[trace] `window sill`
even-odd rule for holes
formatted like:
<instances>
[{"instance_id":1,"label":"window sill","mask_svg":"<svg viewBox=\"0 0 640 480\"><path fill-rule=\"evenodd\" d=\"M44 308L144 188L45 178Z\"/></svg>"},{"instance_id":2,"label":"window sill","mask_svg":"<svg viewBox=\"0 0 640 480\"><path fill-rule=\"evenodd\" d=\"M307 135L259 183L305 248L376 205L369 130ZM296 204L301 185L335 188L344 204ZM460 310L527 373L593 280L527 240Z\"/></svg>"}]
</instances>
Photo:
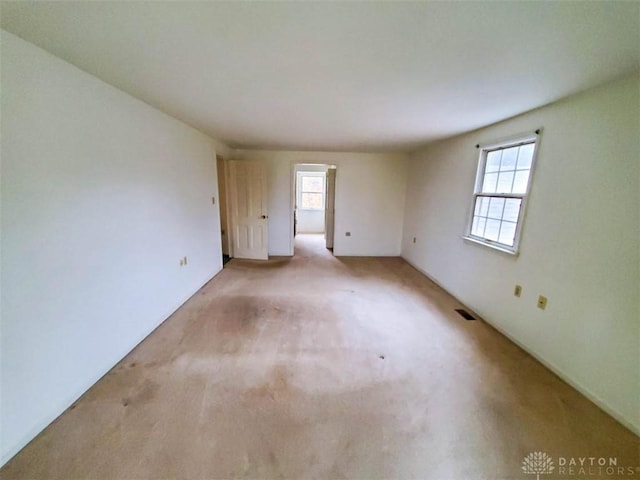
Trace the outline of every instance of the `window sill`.
<instances>
[{"instance_id":1,"label":"window sill","mask_svg":"<svg viewBox=\"0 0 640 480\"><path fill-rule=\"evenodd\" d=\"M508 255L512 257L518 257L518 250L512 250L507 247L503 247L499 245L493 244L468 236L463 236L462 239L467 242L485 247Z\"/></svg>"}]
</instances>

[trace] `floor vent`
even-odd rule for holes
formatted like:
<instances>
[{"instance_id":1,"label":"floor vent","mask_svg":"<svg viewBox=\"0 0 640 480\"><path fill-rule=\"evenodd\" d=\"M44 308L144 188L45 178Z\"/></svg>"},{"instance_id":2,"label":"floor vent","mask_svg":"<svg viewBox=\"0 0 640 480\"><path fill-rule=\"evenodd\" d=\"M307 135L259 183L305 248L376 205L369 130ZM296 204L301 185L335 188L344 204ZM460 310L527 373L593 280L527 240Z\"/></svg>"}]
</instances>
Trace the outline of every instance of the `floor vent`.
<instances>
[{"instance_id":1,"label":"floor vent","mask_svg":"<svg viewBox=\"0 0 640 480\"><path fill-rule=\"evenodd\" d=\"M455 311L467 320L476 320L475 317L470 314L470 313L463 309L456 309Z\"/></svg>"}]
</instances>

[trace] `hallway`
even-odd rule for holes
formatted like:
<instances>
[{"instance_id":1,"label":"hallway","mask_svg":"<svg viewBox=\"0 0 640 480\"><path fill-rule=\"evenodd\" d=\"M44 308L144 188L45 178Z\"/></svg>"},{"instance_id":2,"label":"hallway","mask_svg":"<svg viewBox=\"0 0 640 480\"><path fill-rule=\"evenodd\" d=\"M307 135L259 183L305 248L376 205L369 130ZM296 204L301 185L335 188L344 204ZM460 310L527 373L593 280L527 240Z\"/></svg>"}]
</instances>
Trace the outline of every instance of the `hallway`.
<instances>
[{"instance_id":1,"label":"hallway","mask_svg":"<svg viewBox=\"0 0 640 480\"><path fill-rule=\"evenodd\" d=\"M317 260L333 258L332 252L325 247L325 242L324 233L317 234L299 233L295 236L294 243L294 250L295 258L310 258L314 257Z\"/></svg>"},{"instance_id":2,"label":"hallway","mask_svg":"<svg viewBox=\"0 0 640 480\"><path fill-rule=\"evenodd\" d=\"M521 471L522 460L531 451L544 451L555 457L617 457L619 465L639 465L639 440L502 335L481 321L466 321L453 310L462 306L400 258L335 258L323 246L322 236L298 235L294 257L277 257L266 262L232 259L225 268L0 471L3 480L31 478L83 479L220 478L342 478L501 479L532 478Z\"/></svg>"}]
</instances>

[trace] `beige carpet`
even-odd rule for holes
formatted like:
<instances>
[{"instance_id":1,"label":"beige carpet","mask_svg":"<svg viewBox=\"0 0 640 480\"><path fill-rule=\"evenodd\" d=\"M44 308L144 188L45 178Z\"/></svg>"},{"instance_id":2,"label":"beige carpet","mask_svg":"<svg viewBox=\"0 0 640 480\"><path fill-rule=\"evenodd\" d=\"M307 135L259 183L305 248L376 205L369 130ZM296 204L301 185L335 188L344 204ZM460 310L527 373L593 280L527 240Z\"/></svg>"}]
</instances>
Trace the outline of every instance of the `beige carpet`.
<instances>
[{"instance_id":1,"label":"beige carpet","mask_svg":"<svg viewBox=\"0 0 640 480\"><path fill-rule=\"evenodd\" d=\"M298 236L294 259L276 258L266 263L234 260L220 273L0 471L0 478L117 479L211 479L224 478L361 479L386 478L459 479L537 478L521 470L523 458L532 451L544 451L554 459L555 471L539 478L612 478L603 470L586 476L559 474L559 457L617 457L618 466L640 466L639 439L482 321L466 321L453 311L461 305L399 258L334 258L322 246L321 236Z\"/></svg>"}]
</instances>

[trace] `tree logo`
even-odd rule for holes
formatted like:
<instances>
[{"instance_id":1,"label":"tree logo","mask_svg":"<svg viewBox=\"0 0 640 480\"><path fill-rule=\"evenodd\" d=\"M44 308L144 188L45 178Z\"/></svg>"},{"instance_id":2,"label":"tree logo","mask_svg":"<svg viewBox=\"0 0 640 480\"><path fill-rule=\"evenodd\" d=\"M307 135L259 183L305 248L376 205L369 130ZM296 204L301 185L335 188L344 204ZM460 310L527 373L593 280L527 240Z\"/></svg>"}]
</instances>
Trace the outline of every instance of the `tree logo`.
<instances>
[{"instance_id":1,"label":"tree logo","mask_svg":"<svg viewBox=\"0 0 640 480\"><path fill-rule=\"evenodd\" d=\"M550 474L554 470L554 466L551 457L544 452L532 452L524 458L522 465L522 469L525 474L536 474L536 480L540 480L540 474Z\"/></svg>"}]
</instances>

